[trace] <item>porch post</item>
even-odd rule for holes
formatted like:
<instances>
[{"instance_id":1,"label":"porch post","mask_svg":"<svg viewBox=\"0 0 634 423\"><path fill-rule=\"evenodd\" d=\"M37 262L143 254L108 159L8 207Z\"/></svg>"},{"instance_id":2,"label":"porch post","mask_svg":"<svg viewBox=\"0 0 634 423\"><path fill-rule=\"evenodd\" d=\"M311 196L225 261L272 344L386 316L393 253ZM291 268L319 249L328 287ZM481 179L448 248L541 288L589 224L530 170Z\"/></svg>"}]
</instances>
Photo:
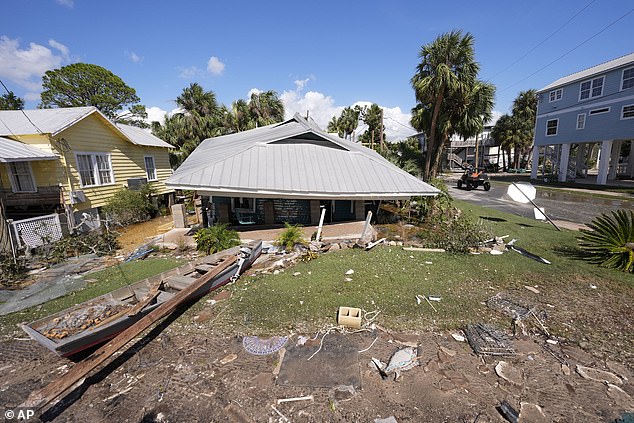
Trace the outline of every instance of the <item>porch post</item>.
<instances>
[{"instance_id":1,"label":"porch post","mask_svg":"<svg viewBox=\"0 0 634 423\"><path fill-rule=\"evenodd\" d=\"M597 181L597 185L605 185L607 181L609 166L610 159L612 146L612 140L606 140L602 142L600 151Z\"/></svg>"},{"instance_id":2,"label":"porch post","mask_svg":"<svg viewBox=\"0 0 634 423\"><path fill-rule=\"evenodd\" d=\"M611 152L611 157L609 170L608 175L608 180L612 180L616 179L618 170L619 155L620 155L622 141L613 141Z\"/></svg>"},{"instance_id":3,"label":"porch post","mask_svg":"<svg viewBox=\"0 0 634 423\"><path fill-rule=\"evenodd\" d=\"M533 150L532 164L531 171L531 179L537 179L538 168L539 162L539 156L540 146L536 145L534 145Z\"/></svg>"},{"instance_id":4,"label":"porch post","mask_svg":"<svg viewBox=\"0 0 634 423\"><path fill-rule=\"evenodd\" d=\"M630 149L628 169L628 173L630 178L634 178L634 140L630 140Z\"/></svg>"},{"instance_id":5,"label":"porch post","mask_svg":"<svg viewBox=\"0 0 634 423\"><path fill-rule=\"evenodd\" d=\"M561 152L559 164L559 173L558 178L559 182L566 182L567 178L568 165L570 152L570 144L562 144L561 148Z\"/></svg>"},{"instance_id":6,"label":"porch post","mask_svg":"<svg viewBox=\"0 0 634 423\"><path fill-rule=\"evenodd\" d=\"M586 143L582 143L578 145L575 163L575 169L576 175L582 175L585 177L587 176L587 172L584 171L585 167L586 159Z\"/></svg>"}]
</instances>

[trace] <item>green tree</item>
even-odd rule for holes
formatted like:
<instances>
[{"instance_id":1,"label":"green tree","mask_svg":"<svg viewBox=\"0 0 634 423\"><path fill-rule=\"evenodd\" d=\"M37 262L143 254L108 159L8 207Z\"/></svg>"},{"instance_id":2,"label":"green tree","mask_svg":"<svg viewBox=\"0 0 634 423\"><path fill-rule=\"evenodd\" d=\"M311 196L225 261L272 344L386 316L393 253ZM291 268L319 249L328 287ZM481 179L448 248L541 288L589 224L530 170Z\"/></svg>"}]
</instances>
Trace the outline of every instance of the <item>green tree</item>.
<instances>
[{"instance_id":1,"label":"green tree","mask_svg":"<svg viewBox=\"0 0 634 423\"><path fill-rule=\"evenodd\" d=\"M419 54L420 60L415 73L411 80L415 93L417 104L412 111L412 124L417 130L425 132L427 140L427 152L424 165L424 179L429 180L437 174L443 148L451 133L456 131L456 116L460 116L460 112L477 81L479 66L475 60L473 47L474 39L470 32L463 35L461 31L451 31L440 36L432 42L422 46Z\"/></svg>"},{"instance_id":2,"label":"green tree","mask_svg":"<svg viewBox=\"0 0 634 423\"><path fill-rule=\"evenodd\" d=\"M505 114L498 120L492 130L491 134L495 141L500 143L500 147L508 156L508 165L511 166L511 150L514 150L515 165L514 163L515 168L519 168L519 152L523 143L526 138L526 134L527 130L524 124L517 116ZM503 155L504 166L502 167L506 168L506 162Z\"/></svg>"},{"instance_id":3,"label":"green tree","mask_svg":"<svg viewBox=\"0 0 634 423\"><path fill-rule=\"evenodd\" d=\"M76 63L45 72L42 84L42 88L40 108L65 107L94 106L110 119L114 121L144 126L144 118L148 117L134 89L130 87L119 77L110 71L98 65L82 63Z\"/></svg>"},{"instance_id":4,"label":"green tree","mask_svg":"<svg viewBox=\"0 0 634 423\"><path fill-rule=\"evenodd\" d=\"M284 112L285 112L283 103L275 91L271 90L264 92L252 94L248 104L251 117L255 122L257 126L264 126L284 121Z\"/></svg>"},{"instance_id":5,"label":"green tree","mask_svg":"<svg viewBox=\"0 0 634 423\"><path fill-rule=\"evenodd\" d=\"M327 131L333 133L337 133L339 137L346 139L353 139L354 133L358 126L360 117L364 110L365 109L358 105L353 107L345 107L342 111L339 117L333 116L327 127Z\"/></svg>"},{"instance_id":6,"label":"green tree","mask_svg":"<svg viewBox=\"0 0 634 423\"><path fill-rule=\"evenodd\" d=\"M536 90L531 89L520 92L513 102L512 114L519 122L522 127L522 137L515 146L517 151L516 168L520 166L520 158L526 155L530 155L530 151L533 144L538 99ZM528 160L522 160L523 163Z\"/></svg>"},{"instance_id":7,"label":"green tree","mask_svg":"<svg viewBox=\"0 0 634 423\"><path fill-rule=\"evenodd\" d=\"M359 137L359 141L365 144L369 144L372 149L374 149L374 145L382 143L385 139L385 133L384 135L385 128L383 124L383 111L377 104L373 103L370 107L363 109L361 113L361 119L368 127L366 131ZM381 144L379 148L384 149L384 144Z\"/></svg>"},{"instance_id":8,"label":"green tree","mask_svg":"<svg viewBox=\"0 0 634 423\"><path fill-rule=\"evenodd\" d=\"M12 90L7 93L0 96L0 110L20 110L24 108L24 100L21 98L16 96Z\"/></svg>"}]
</instances>

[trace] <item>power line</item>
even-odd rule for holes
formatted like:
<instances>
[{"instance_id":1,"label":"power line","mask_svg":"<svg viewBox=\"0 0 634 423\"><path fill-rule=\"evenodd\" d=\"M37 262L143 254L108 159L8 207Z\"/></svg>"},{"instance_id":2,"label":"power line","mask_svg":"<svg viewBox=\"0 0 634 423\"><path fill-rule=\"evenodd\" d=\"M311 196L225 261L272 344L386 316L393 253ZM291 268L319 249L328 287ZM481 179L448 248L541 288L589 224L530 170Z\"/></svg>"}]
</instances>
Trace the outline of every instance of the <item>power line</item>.
<instances>
[{"instance_id":1,"label":"power line","mask_svg":"<svg viewBox=\"0 0 634 423\"><path fill-rule=\"evenodd\" d=\"M388 116L385 116L385 119L388 119L394 122L407 129L412 130L416 132L419 132L414 128L410 126L406 125L405 125L395 119L392 118Z\"/></svg>"},{"instance_id":2,"label":"power line","mask_svg":"<svg viewBox=\"0 0 634 423\"><path fill-rule=\"evenodd\" d=\"M515 83L499 91L499 92L503 92L523 82L555 63L579 48L611 27L620 21L633 12L634 12L634 8L633 8L606 26L596 33L577 45L549 63L545 65L526 77Z\"/></svg>"},{"instance_id":3,"label":"power line","mask_svg":"<svg viewBox=\"0 0 634 423\"><path fill-rule=\"evenodd\" d=\"M25 117L37 131L41 134L43 134L43 130L42 132L39 127L29 118L23 108L18 109L20 110ZM8 95L12 94L12 93L6 86L2 80L0 78L0 83L4 88ZM10 131L12 132L10 128L5 124Z\"/></svg>"},{"instance_id":4,"label":"power line","mask_svg":"<svg viewBox=\"0 0 634 423\"><path fill-rule=\"evenodd\" d=\"M580 14L597 0L592 0L588 3L580 10L554 31L540 42L504 69L500 71L491 77L490 80L495 78L508 70L542 45L565 27Z\"/></svg>"}]
</instances>

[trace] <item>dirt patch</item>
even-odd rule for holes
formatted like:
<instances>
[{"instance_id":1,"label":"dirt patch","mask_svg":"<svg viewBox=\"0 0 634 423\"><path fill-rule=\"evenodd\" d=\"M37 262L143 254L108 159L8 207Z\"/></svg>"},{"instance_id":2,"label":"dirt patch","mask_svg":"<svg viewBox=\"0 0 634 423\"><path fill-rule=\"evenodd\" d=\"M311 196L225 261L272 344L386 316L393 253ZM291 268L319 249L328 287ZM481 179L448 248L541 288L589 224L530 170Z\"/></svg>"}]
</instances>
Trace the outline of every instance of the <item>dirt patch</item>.
<instances>
[{"instance_id":1,"label":"dirt patch","mask_svg":"<svg viewBox=\"0 0 634 423\"><path fill-rule=\"evenodd\" d=\"M542 409L548 421L563 422L577 421L592 422L612 421L626 411L634 391L631 369L612 364L612 370L603 362L575 347L550 345L555 355L547 351L533 338L514 340L518 355L502 359L514 369L518 380L511 383L497 375L495 369L500 359L475 356L467 343L457 342L448 333L398 334L418 343L419 366L403 372L399 380L383 379L370 362L372 356L385 361L402 346L389 334L382 332L349 335L362 351L378 337L370 349L357 354L362 389L338 389L350 394L336 396L330 388L297 387L276 384L275 372L282 354L258 356L246 353L239 338L187 333L170 327L153 339L146 337L91 379L89 383L47 412L43 417L57 421L103 421L110 420L131 422L152 421L196 422L225 421L267 422L281 419L271 406L292 421L372 421L376 418L394 416L398 422L454 422L458 421L503 422L496 408L504 399L519 411L522 403L536 404ZM0 344L0 405L15 407L33 390L43 386L65 372L72 363L56 357L33 342L11 340ZM617 397L604 383L585 379L574 371L576 363L616 373L623 382ZM277 404L276 399L313 395L313 400ZM573 370L566 373L556 356L564 358ZM230 355L236 359L222 365L222 359ZM295 345L298 337L291 337L288 347Z\"/></svg>"},{"instance_id":2,"label":"dirt patch","mask_svg":"<svg viewBox=\"0 0 634 423\"><path fill-rule=\"evenodd\" d=\"M148 242L151 238L164 233L173 228L173 221L172 216L160 216L148 221L128 226L117 230L120 234L117 239L121 246L121 251L123 254L131 252L140 246Z\"/></svg>"}]
</instances>

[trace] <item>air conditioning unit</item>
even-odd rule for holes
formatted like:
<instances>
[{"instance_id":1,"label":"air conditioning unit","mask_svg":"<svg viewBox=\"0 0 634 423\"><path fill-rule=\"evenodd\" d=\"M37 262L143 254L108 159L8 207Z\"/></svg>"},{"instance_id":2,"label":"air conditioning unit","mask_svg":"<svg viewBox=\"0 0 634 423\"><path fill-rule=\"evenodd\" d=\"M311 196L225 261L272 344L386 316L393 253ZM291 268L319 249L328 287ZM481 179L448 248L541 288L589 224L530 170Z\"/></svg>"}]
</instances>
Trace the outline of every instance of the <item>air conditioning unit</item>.
<instances>
[{"instance_id":1,"label":"air conditioning unit","mask_svg":"<svg viewBox=\"0 0 634 423\"><path fill-rule=\"evenodd\" d=\"M80 190L76 191L72 191L70 197L70 203L72 204L76 204L86 202L87 200L86 196L84 192Z\"/></svg>"},{"instance_id":2,"label":"air conditioning unit","mask_svg":"<svg viewBox=\"0 0 634 423\"><path fill-rule=\"evenodd\" d=\"M137 191L140 190L148 183L147 178L131 178L127 179L127 185L129 190Z\"/></svg>"}]
</instances>

